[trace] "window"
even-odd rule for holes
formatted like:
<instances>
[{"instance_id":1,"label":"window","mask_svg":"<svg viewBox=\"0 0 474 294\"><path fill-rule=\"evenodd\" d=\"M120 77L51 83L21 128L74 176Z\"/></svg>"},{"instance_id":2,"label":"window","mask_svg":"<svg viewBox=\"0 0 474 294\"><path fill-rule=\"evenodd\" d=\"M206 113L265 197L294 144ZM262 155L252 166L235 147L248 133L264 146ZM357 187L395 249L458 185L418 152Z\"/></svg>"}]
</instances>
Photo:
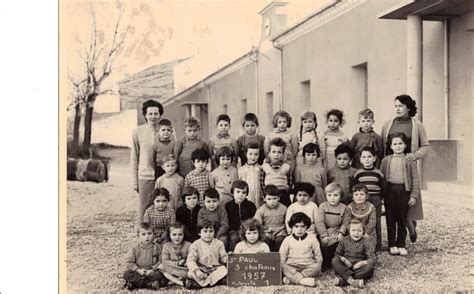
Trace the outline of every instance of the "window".
<instances>
[{"instance_id":1,"label":"window","mask_svg":"<svg viewBox=\"0 0 474 294\"><path fill-rule=\"evenodd\" d=\"M268 122L272 122L273 114L273 92L267 92L266 95L266 106L267 120Z\"/></svg>"},{"instance_id":2,"label":"window","mask_svg":"<svg viewBox=\"0 0 474 294\"><path fill-rule=\"evenodd\" d=\"M225 104L224 103L222 113L224 114L228 114L228 106L229 105Z\"/></svg>"},{"instance_id":3,"label":"window","mask_svg":"<svg viewBox=\"0 0 474 294\"><path fill-rule=\"evenodd\" d=\"M357 89L355 93L354 94L357 100L357 101L361 101L363 104L363 108L367 108L368 106L368 79L367 62L356 65L352 67L355 71L355 76L357 83Z\"/></svg>"},{"instance_id":4,"label":"window","mask_svg":"<svg viewBox=\"0 0 474 294\"><path fill-rule=\"evenodd\" d=\"M311 106L311 97L310 84L310 80L305 81L301 82L302 95L302 99L301 104L302 102L303 109L309 109Z\"/></svg>"},{"instance_id":5,"label":"window","mask_svg":"<svg viewBox=\"0 0 474 294\"><path fill-rule=\"evenodd\" d=\"M241 99L241 102L240 109L243 114L247 113L247 99L243 98L245 99Z\"/></svg>"}]
</instances>

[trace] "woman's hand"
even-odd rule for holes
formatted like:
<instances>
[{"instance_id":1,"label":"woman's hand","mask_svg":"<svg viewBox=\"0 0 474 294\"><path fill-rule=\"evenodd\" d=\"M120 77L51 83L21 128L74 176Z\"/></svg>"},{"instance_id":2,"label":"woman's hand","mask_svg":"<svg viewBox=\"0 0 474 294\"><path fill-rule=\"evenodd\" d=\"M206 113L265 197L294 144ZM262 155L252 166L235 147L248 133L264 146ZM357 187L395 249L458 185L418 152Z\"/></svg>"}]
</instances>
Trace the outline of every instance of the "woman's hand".
<instances>
[{"instance_id":1,"label":"woman's hand","mask_svg":"<svg viewBox=\"0 0 474 294\"><path fill-rule=\"evenodd\" d=\"M406 160L410 162L414 161L418 160L417 159L413 153L410 153L406 154Z\"/></svg>"},{"instance_id":2,"label":"woman's hand","mask_svg":"<svg viewBox=\"0 0 474 294\"><path fill-rule=\"evenodd\" d=\"M341 242L343 240L344 236L342 233L339 233L336 238L337 243L338 242Z\"/></svg>"},{"instance_id":3,"label":"woman's hand","mask_svg":"<svg viewBox=\"0 0 474 294\"><path fill-rule=\"evenodd\" d=\"M411 197L408 202L408 206L411 206L409 207L416 205L416 198Z\"/></svg>"}]
</instances>

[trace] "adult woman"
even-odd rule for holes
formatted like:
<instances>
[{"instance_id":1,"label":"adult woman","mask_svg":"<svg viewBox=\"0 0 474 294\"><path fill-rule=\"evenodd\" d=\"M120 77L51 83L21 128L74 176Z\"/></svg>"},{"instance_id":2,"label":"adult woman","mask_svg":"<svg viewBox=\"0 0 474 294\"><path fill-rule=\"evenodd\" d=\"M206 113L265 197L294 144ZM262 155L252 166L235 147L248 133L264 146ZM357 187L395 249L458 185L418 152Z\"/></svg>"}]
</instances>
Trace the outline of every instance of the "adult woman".
<instances>
[{"instance_id":1,"label":"adult woman","mask_svg":"<svg viewBox=\"0 0 474 294\"><path fill-rule=\"evenodd\" d=\"M155 182L155 168L154 151L153 147L155 143L159 139L158 124L163 112L163 107L160 103L153 100L146 100L142 106L142 112L146 120L146 124L139 126L133 130L132 134L131 161L133 185L135 191L137 191L139 195L139 215L138 219L141 223L146 208L151 204L150 201L149 194L153 191Z\"/></svg>"},{"instance_id":2,"label":"adult woman","mask_svg":"<svg viewBox=\"0 0 474 294\"><path fill-rule=\"evenodd\" d=\"M381 133L383 141L384 151L384 156L393 153L389 146L387 146L387 136L393 133L402 132L408 137L408 143L406 149L406 161L412 161L424 158L429 152L431 150L425 129L422 123L414 117L417 112L416 102L408 95L400 95L395 98L394 102L396 117L392 120L387 121L384 125ZM416 229L416 220L422 220L423 218L422 199L420 194L420 198L416 199L416 203L411 202L408 212L407 219L407 226L410 236L411 241L415 242L417 237L415 227Z\"/></svg>"}]
</instances>

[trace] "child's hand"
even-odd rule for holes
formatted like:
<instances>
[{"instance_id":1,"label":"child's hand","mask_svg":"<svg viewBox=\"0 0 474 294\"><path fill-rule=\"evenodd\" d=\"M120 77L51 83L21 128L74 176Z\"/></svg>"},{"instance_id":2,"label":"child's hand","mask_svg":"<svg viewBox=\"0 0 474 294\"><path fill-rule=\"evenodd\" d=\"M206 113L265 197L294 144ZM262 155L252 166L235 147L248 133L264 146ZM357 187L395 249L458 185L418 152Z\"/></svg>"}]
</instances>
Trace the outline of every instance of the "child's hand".
<instances>
[{"instance_id":1,"label":"child's hand","mask_svg":"<svg viewBox=\"0 0 474 294\"><path fill-rule=\"evenodd\" d=\"M369 236L366 232L363 236L364 239L368 239L369 237Z\"/></svg>"},{"instance_id":2,"label":"child's hand","mask_svg":"<svg viewBox=\"0 0 474 294\"><path fill-rule=\"evenodd\" d=\"M145 276L149 276L153 274L154 270L150 269L151 270L145 270Z\"/></svg>"},{"instance_id":3,"label":"child's hand","mask_svg":"<svg viewBox=\"0 0 474 294\"><path fill-rule=\"evenodd\" d=\"M186 262L186 260L184 259L182 259L178 261L178 266L184 266Z\"/></svg>"},{"instance_id":4,"label":"child's hand","mask_svg":"<svg viewBox=\"0 0 474 294\"><path fill-rule=\"evenodd\" d=\"M337 243L338 242L341 242L343 240L344 236L342 233L339 233L336 238Z\"/></svg>"},{"instance_id":5,"label":"child's hand","mask_svg":"<svg viewBox=\"0 0 474 294\"><path fill-rule=\"evenodd\" d=\"M352 267L352 263L344 257L341 256L340 259L346 266L350 268Z\"/></svg>"},{"instance_id":6,"label":"child's hand","mask_svg":"<svg viewBox=\"0 0 474 294\"><path fill-rule=\"evenodd\" d=\"M205 279L209 276L208 275L204 273L200 270L198 269L196 272L196 276L199 278L204 280Z\"/></svg>"},{"instance_id":7,"label":"child's hand","mask_svg":"<svg viewBox=\"0 0 474 294\"><path fill-rule=\"evenodd\" d=\"M323 237L321 240L323 244L323 245L327 245L329 242L329 237Z\"/></svg>"},{"instance_id":8,"label":"child's hand","mask_svg":"<svg viewBox=\"0 0 474 294\"><path fill-rule=\"evenodd\" d=\"M139 268L141 269L138 269L136 270L139 275L145 275L146 274L146 270Z\"/></svg>"},{"instance_id":9,"label":"child's hand","mask_svg":"<svg viewBox=\"0 0 474 294\"><path fill-rule=\"evenodd\" d=\"M359 261L361 262L356 262L358 263L354 264L353 269L357 269L362 267L363 266L367 265L367 262L365 261Z\"/></svg>"},{"instance_id":10,"label":"child's hand","mask_svg":"<svg viewBox=\"0 0 474 294\"><path fill-rule=\"evenodd\" d=\"M415 205L416 203L416 198L411 197L408 202L408 206L410 206L410 207Z\"/></svg>"}]
</instances>

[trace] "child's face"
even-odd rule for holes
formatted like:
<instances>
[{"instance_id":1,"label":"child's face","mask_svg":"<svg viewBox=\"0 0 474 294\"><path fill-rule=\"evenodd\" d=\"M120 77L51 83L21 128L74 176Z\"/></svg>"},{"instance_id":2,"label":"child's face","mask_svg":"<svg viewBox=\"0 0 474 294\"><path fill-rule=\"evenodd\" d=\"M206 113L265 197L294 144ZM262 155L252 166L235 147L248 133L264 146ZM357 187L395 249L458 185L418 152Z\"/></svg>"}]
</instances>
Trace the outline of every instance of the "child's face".
<instances>
[{"instance_id":1,"label":"child's face","mask_svg":"<svg viewBox=\"0 0 474 294\"><path fill-rule=\"evenodd\" d=\"M205 160L195 159L193 163L197 171L201 172L205 170L207 164L207 160Z\"/></svg>"},{"instance_id":2,"label":"child's face","mask_svg":"<svg viewBox=\"0 0 474 294\"><path fill-rule=\"evenodd\" d=\"M339 168L343 169L347 167L350 164L351 160L348 154L346 153L341 153L343 154L338 154L336 157L336 164Z\"/></svg>"},{"instance_id":3,"label":"child's face","mask_svg":"<svg viewBox=\"0 0 474 294\"><path fill-rule=\"evenodd\" d=\"M248 164L255 164L258 160L260 152L260 150L258 149L253 149L249 148L247 151L246 155Z\"/></svg>"},{"instance_id":4,"label":"child's face","mask_svg":"<svg viewBox=\"0 0 474 294\"><path fill-rule=\"evenodd\" d=\"M281 160L282 160L284 154L283 151L283 147L275 146L276 145L272 145L270 146L269 157L272 162L277 162Z\"/></svg>"},{"instance_id":5,"label":"child's face","mask_svg":"<svg viewBox=\"0 0 474 294\"><path fill-rule=\"evenodd\" d=\"M268 208L274 208L278 206L280 197L278 196L280 195L273 195L267 194L264 199L266 204Z\"/></svg>"},{"instance_id":6,"label":"child's face","mask_svg":"<svg viewBox=\"0 0 474 294\"><path fill-rule=\"evenodd\" d=\"M204 205L207 210L211 211L211 212L216 210L218 206L219 200L214 198L205 197L204 201Z\"/></svg>"},{"instance_id":7,"label":"child's face","mask_svg":"<svg viewBox=\"0 0 474 294\"><path fill-rule=\"evenodd\" d=\"M309 201L310 195L305 191L298 191L296 195L296 199L299 204L304 205L308 203Z\"/></svg>"},{"instance_id":8,"label":"child's face","mask_svg":"<svg viewBox=\"0 0 474 294\"><path fill-rule=\"evenodd\" d=\"M221 156L219 159L219 166L226 169L231 165L232 160L230 156Z\"/></svg>"},{"instance_id":9,"label":"child's face","mask_svg":"<svg viewBox=\"0 0 474 294\"><path fill-rule=\"evenodd\" d=\"M338 117L334 115L330 115L328 118L327 123L329 129L333 131L339 130L338 129L339 127L341 122L338 118Z\"/></svg>"},{"instance_id":10,"label":"child's face","mask_svg":"<svg viewBox=\"0 0 474 294\"><path fill-rule=\"evenodd\" d=\"M170 160L168 161L163 163L162 167L165 172L168 176L174 174L177 168L177 166L176 161L172 160Z\"/></svg>"},{"instance_id":11,"label":"child's face","mask_svg":"<svg viewBox=\"0 0 474 294\"><path fill-rule=\"evenodd\" d=\"M277 127L278 131L286 131L287 129L288 122L286 118L284 117L278 117L277 120Z\"/></svg>"},{"instance_id":12,"label":"child's face","mask_svg":"<svg viewBox=\"0 0 474 294\"><path fill-rule=\"evenodd\" d=\"M154 234L152 230L148 230L140 229L138 233L138 235L140 243L145 244L150 244L152 243L154 238Z\"/></svg>"},{"instance_id":13,"label":"child's face","mask_svg":"<svg viewBox=\"0 0 474 294\"><path fill-rule=\"evenodd\" d=\"M191 127L187 126L189 127L185 127L185 134L186 138L191 139L197 139L199 132L199 128L194 126L195 127Z\"/></svg>"},{"instance_id":14,"label":"child's face","mask_svg":"<svg viewBox=\"0 0 474 294\"><path fill-rule=\"evenodd\" d=\"M253 244L257 242L259 237L259 232L256 230L246 230L245 235L246 240L251 244Z\"/></svg>"},{"instance_id":15,"label":"child's face","mask_svg":"<svg viewBox=\"0 0 474 294\"><path fill-rule=\"evenodd\" d=\"M339 204L341 196L341 191L337 190L334 191L326 193L326 198L328 203L332 206L336 206Z\"/></svg>"},{"instance_id":16,"label":"child's face","mask_svg":"<svg viewBox=\"0 0 474 294\"><path fill-rule=\"evenodd\" d=\"M371 130L373 125L375 121L370 117L366 117L360 116L358 121L360 126L363 131L367 131Z\"/></svg>"},{"instance_id":17,"label":"child's face","mask_svg":"<svg viewBox=\"0 0 474 294\"><path fill-rule=\"evenodd\" d=\"M397 137L392 139L391 146L390 146L394 153L399 155L404 153L406 146L406 145L401 138Z\"/></svg>"},{"instance_id":18,"label":"child's face","mask_svg":"<svg viewBox=\"0 0 474 294\"><path fill-rule=\"evenodd\" d=\"M171 242L176 245L177 245L181 244L184 238L184 229L182 228L170 228L170 236Z\"/></svg>"},{"instance_id":19,"label":"child's face","mask_svg":"<svg viewBox=\"0 0 474 294\"><path fill-rule=\"evenodd\" d=\"M372 168L376 160L376 158L371 152L367 151L362 151L361 155L360 156L360 161L362 164L364 168Z\"/></svg>"},{"instance_id":20,"label":"child's face","mask_svg":"<svg viewBox=\"0 0 474 294\"><path fill-rule=\"evenodd\" d=\"M300 223L296 223L292 228L292 232L298 237L300 237L302 236L306 233L307 227L303 222L298 222Z\"/></svg>"},{"instance_id":21,"label":"child's face","mask_svg":"<svg viewBox=\"0 0 474 294\"><path fill-rule=\"evenodd\" d=\"M213 227L208 227L206 228L202 228L199 233L198 233L201 239L202 240L207 243L211 243L214 238L215 231Z\"/></svg>"},{"instance_id":22,"label":"child's face","mask_svg":"<svg viewBox=\"0 0 474 294\"><path fill-rule=\"evenodd\" d=\"M235 202L239 204L243 202L247 195L247 190L245 189L234 188L234 192L233 195Z\"/></svg>"},{"instance_id":23,"label":"child's face","mask_svg":"<svg viewBox=\"0 0 474 294\"><path fill-rule=\"evenodd\" d=\"M217 128L218 133L221 135L227 135L229 131L230 127L230 123L226 121L222 120L218 122L216 126Z\"/></svg>"},{"instance_id":24,"label":"child's face","mask_svg":"<svg viewBox=\"0 0 474 294\"><path fill-rule=\"evenodd\" d=\"M361 190L359 191L357 191L353 192L353 200L355 204L361 204L365 203L367 199L367 195L365 191Z\"/></svg>"},{"instance_id":25,"label":"child's face","mask_svg":"<svg viewBox=\"0 0 474 294\"><path fill-rule=\"evenodd\" d=\"M164 125L160 127L159 131L159 135L161 139L165 140L169 140L171 136L172 132L172 130L171 126L168 126Z\"/></svg>"},{"instance_id":26,"label":"child's face","mask_svg":"<svg viewBox=\"0 0 474 294\"><path fill-rule=\"evenodd\" d=\"M157 195L153 202L154 206L159 210L162 211L166 209L168 205L169 201L168 200L165 196L161 195L158 196Z\"/></svg>"},{"instance_id":27,"label":"child's face","mask_svg":"<svg viewBox=\"0 0 474 294\"><path fill-rule=\"evenodd\" d=\"M157 107L147 107L145 117L148 123L154 126L156 126L157 125L159 121L161 116L159 112L159 108Z\"/></svg>"},{"instance_id":28,"label":"child's face","mask_svg":"<svg viewBox=\"0 0 474 294\"><path fill-rule=\"evenodd\" d=\"M303 131L305 132L309 132L313 130L314 130L315 126L315 122L313 118L310 118L302 120Z\"/></svg>"},{"instance_id":29,"label":"child's face","mask_svg":"<svg viewBox=\"0 0 474 294\"><path fill-rule=\"evenodd\" d=\"M317 152L315 151L311 153L306 152L305 155L305 162L309 164L309 165L313 165L316 164L318 157Z\"/></svg>"},{"instance_id":30,"label":"child's face","mask_svg":"<svg viewBox=\"0 0 474 294\"><path fill-rule=\"evenodd\" d=\"M192 209L197 206L198 200L198 196L194 194L192 195L187 195L184 200L185 204L188 209Z\"/></svg>"},{"instance_id":31,"label":"child's face","mask_svg":"<svg viewBox=\"0 0 474 294\"><path fill-rule=\"evenodd\" d=\"M254 135L256 133L257 127L258 127L256 123L252 121L245 121L243 126L244 128L245 133L248 135Z\"/></svg>"},{"instance_id":32,"label":"child's face","mask_svg":"<svg viewBox=\"0 0 474 294\"><path fill-rule=\"evenodd\" d=\"M363 225L361 224L351 224L349 229L349 233L352 240L357 241L359 241L363 236L364 232Z\"/></svg>"}]
</instances>

